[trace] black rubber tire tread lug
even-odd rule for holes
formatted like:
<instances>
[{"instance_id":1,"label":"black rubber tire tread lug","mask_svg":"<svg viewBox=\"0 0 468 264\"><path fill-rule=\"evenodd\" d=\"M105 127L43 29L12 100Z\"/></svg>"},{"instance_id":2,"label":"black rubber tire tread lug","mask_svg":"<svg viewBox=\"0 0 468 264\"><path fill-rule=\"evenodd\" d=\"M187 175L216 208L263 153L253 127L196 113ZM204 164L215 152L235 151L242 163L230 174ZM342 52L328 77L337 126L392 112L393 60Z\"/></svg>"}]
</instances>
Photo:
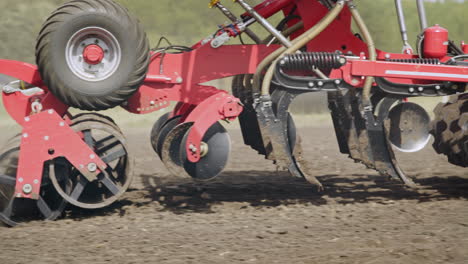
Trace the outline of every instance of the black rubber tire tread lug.
<instances>
[{"instance_id":1,"label":"black rubber tire tread lug","mask_svg":"<svg viewBox=\"0 0 468 264\"><path fill-rule=\"evenodd\" d=\"M450 163L463 167L468 167L468 149L466 149L464 145L468 145L468 130L464 130L462 127L466 124L467 120L466 118L468 111L468 98L467 93L459 96L452 96L448 103L441 103L434 109L435 117L434 121L432 123L432 128L431 132L434 137L433 147L438 154L446 155Z\"/></svg>"}]
</instances>

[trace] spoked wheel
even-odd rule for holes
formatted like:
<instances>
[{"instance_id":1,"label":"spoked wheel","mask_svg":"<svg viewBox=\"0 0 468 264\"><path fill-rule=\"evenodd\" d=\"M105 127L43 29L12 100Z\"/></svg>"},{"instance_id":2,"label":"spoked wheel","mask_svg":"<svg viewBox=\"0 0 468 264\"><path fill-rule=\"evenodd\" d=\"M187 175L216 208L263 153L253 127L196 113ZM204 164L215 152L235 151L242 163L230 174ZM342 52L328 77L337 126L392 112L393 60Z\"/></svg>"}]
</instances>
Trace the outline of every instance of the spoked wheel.
<instances>
[{"instance_id":1,"label":"spoked wheel","mask_svg":"<svg viewBox=\"0 0 468 264\"><path fill-rule=\"evenodd\" d=\"M199 162L195 163L190 162L187 158L186 145L192 124L188 123L183 123L174 128L168 135L163 145L162 156L162 160L170 172L176 175L188 175L193 178L199 180L207 180L212 179L219 175L224 169L228 162L231 149L231 142L230 137L226 130L220 123L216 123L210 127L203 137L200 150L201 154Z\"/></svg>"},{"instance_id":2,"label":"spoked wheel","mask_svg":"<svg viewBox=\"0 0 468 264\"><path fill-rule=\"evenodd\" d=\"M26 221L39 220L55 220L61 215L66 206L66 202L54 189L48 177L48 167L45 165L39 199L37 200L18 198L15 197L16 176L18 167L20 144L20 137L17 136L6 146L0 156L0 220L8 226L15 226ZM62 178L57 179L63 187L63 192L70 195L71 187L70 183ZM59 175L63 175L65 167L61 166L57 166L56 170Z\"/></svg>"},{"instance_id":3,"label":"spoked wheel","mask_svg":"<svg viewBox=\"0 0 468 264\"><path fill-rule=\"evenodd\" d=\"M73 120L72 128L77 132L83 133L84 140L108 166L107 169L99 174L96 180L90 182L75 168L66 160L62 158L58 158L51 162L49 167L51 181L58 192L65 200L78 207L88 209L93 209L102 208L109 205L114 202L125 193L129 186L133 177L132 172L132 168L133 164L129 156L129 152L124 137L114 123L87 119L82 121L78 118ZM71 183L73 190L69 193L64 192L64 186L60 183L58 175L57 166L66 166L67 172L65 176ZM92 170L96 169L90 164L87 169Z\"/></svg>"}]
</instances>

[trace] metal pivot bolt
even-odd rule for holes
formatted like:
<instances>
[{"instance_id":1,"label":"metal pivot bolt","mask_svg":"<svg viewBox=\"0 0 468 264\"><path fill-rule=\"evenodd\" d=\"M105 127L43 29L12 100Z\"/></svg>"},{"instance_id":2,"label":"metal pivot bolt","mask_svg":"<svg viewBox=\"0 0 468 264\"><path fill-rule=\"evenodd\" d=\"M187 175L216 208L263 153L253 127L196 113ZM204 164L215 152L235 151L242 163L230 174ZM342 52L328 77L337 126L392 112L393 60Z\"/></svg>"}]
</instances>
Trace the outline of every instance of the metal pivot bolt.
<instances>
[{"instance_id":1,"label":"metal pivot bolt","mask_svg":"<svg viewBox=\"0 0 468 264\"><path fill-rule=\"evenodd\" d=\"M201 147L200 152L201 157L205 157L208 153L209 151L209 147L207 143L203 142L201 142L200 149Z\"/></svg>"},{"instance_id":2,"label":"metal pivot bolt","mask_svg":"<svg viewBox=\"0 0 468 264\"><path fill-rule=\"evenodd\" d=\"M194 146L196 145L190 144L189 148L191 152L192 151L194 153L195 153L199 150Z\"/></svg>"},{"instance_id":3,"label":"metal pivot bolt","mask_svg":"<svg viewBox=\"0 0 468 264\"><path fill-rule=\"evenodd\" d=\"M97 166L96 163L89 163L88 166L87 165L89 171L91 172L95 172L97 170Z\"/></svg>"},{"instance_id":4,"label":"metal pivot bolt","mask_svg":"<svg viewBox=\"0 0 468 264\"><path fill-rule=\"evenodd\" d=\"M32 191L32 186L29 184L25 184L22 189L23 191L23 193L28 194L30 194Z\"/></svg>"}]
</instances>

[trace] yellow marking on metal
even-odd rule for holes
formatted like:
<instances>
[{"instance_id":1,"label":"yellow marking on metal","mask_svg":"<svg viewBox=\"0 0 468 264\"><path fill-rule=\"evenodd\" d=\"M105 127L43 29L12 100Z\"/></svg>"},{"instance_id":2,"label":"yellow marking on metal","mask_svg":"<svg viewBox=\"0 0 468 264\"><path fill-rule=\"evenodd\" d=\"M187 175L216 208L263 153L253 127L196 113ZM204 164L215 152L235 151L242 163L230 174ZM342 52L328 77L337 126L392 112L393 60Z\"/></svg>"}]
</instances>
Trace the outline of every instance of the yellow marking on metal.
<instances>
[{"instance_id":1,"label":"yellow marking on metal","mask_svg":"<svg viewBox=\"0 0 468 264\"><path fill-rule=\"evenodd\" d=\"M209 8L212 8L220 2L220 0L211 0L211 2L209 4Z\"/></svg>"}]
</instances>

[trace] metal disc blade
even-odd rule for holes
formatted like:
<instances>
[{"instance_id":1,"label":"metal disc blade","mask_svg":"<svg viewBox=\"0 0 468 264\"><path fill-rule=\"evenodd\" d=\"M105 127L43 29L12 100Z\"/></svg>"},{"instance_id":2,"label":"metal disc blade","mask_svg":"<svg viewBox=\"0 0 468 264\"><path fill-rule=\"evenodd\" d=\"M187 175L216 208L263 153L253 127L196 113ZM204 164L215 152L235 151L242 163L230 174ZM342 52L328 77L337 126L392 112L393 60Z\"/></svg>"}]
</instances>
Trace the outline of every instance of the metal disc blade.
<instances>
[{"instance_id":1,"label":"metal disc blade","mask_svg":"<svg viewBox=\"0 0 468 264\"><path fill-rule=\"evenodd\" d=\"M189 130L185 135L180 148L181 158L185 171L193 178L200 180L209 180L219 175L224 169L228 162L231 149L231 142L230 137L225 128L220 123L216 123L210 127L204 136L202 141L207 145L208 152L201 158L199 162L195 163L188 161L185 146L188 136Z\"/></svg>"},{"instance_id":2,"label":"metal disc blade","mask_svg":"<svg viewBox=\"0 0 468 264\"><path fill-rule=\"evenodd\" d=\"M150 136L151 143L155 152L157 152L157 142L158 136L160 132L162 127L166 124L169 119L171 113L165 113L167 114L162 115L155 123L152 128Z\"/></svg>"},{"instance_id":3,"label":"metal disc blade","mask_svg":"<svg viewBox=\"0 0 468 264\"><path fill-rule=\"evenodd\" d=\"M392 144L399 150L403 152L416 152L424 148L428 143L430 139L430 118L427 112L420 106L414 103L402 103L391 109L388 117L390 120L390 134L389 138Z\"/></svg>"},{"instance_id":4,"label":"metal disc blade","mask_svg":"<svg viewBox=\"0 0 468 264\"><path fill-rule=\"evenodd\" d=\"M288 113L288 121L287 125L288 133L288 141L290 145L291 151L293 153L294 153L294 149L297 141L297 131L294 119L290 113Z\"/></svg>"},{"instance_id":5,"label":"metal disc blade","mask_svg":"<svg viewBox=\"0 0 468 264\"><path fill-rule=\"evenodd\" d=\"M181 118L180 116L176 116L166 121L164 125L160 128L158 135L153 139L152 140L153 147L160 158L162 158L162 153L163 145L167 136L168 136L169 132L179 124Z\"/></svg>"},{"instance_id":6,"label":"metal disc blade","mask_svg":"<svg viewBox=\"0 0 468 264\"><path fill-rule=\"evenodd\" d=\"M161 154L161 159L168 170L172 174L176 176L188 176L183 167L180 151L182 142L185 135L192 125L192 123L182 123L173 128L170 132L168 132L162 145Z\"/></svg>"}]
</instances>

